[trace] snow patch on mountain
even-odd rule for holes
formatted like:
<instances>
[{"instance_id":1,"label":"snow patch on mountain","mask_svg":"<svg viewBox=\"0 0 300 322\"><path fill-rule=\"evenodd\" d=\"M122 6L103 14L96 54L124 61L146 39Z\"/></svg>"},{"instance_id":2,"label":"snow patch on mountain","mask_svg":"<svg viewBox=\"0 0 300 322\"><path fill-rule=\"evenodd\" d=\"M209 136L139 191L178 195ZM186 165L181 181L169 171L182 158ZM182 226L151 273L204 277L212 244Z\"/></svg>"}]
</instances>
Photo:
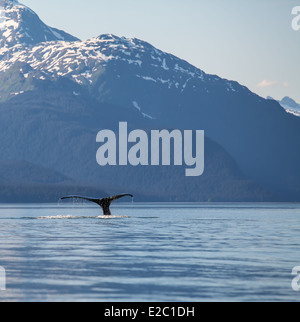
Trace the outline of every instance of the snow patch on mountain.
<instances>
[{"instance_id":1,"label":"snow patch on mountain","mask_svg":"<svg viewBox=\"0 0 300 322\"><path fill-rule=\"evenodd\" d=\"M142 113L142 109L139 105L138 102L134 101L132 103L134 108L135 108L142 114L144 118L147 118L153 120L156 119L151 116L143 112Z\"/></svg>"}]
</instances>

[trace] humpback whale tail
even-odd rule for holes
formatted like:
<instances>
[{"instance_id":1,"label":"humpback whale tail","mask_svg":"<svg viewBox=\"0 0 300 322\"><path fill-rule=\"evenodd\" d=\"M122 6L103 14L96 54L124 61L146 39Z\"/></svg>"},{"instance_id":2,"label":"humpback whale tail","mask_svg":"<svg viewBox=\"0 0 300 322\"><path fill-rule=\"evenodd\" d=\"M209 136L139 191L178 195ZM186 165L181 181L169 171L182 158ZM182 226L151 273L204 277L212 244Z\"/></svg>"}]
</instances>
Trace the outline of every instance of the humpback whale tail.
<instances>
[{"instance_id":1,"label":"humpback whale tail","mask_svg":"<svg viewBox=\"0 0 300 322\"><path fill-rule=\"evenodd\" d=\"M97 204L101 207L103 211L103 215L108 216L110 216L111 215L110 206L113 201L114 203L114 201L124 197L129 196L133 198L133 195L131 194L120 194L122 195L118 195L106 198L101 199L97 199L79 196L70 196L59 198L62 200L68 199L72 199L76 198L77 199L81 199L89 201Z\"/></svg>"}]
</instances>

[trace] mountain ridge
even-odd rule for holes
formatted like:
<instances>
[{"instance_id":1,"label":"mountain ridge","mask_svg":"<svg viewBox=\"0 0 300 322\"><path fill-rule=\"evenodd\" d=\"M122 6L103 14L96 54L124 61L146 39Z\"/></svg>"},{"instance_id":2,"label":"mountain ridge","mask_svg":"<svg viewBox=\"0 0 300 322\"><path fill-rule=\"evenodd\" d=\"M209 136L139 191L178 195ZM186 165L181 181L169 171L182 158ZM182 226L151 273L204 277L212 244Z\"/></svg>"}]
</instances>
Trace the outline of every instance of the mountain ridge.
<instances>
[{"instance_id":1,"label":"mountain ridge","mask_svg":"<svg viewBox=\"0 0 300 322\"><path fill-rule=\"evenodd\" d=\"M287 112L296 116L300 117L300 104L299 104L293 99L287 96L286 95L283 99L279 100L278 101L273 98L269 96L267 98L268 100L272 100L278 102Z\"/></svg>"},{"instance_id":2,"label":"mountain ridge","mask_svg":"<svg viewBox=\"0 0 300 322\"><path fill-rule=\"evenodd\" d=\"M175 56L161 51L145 41L106 34L84 41L73 37L68 41L57 39L48 41L42 36L27 46L17 36L16 43L6 47L0 62L0 110L2 114L0 121L1 154L11 160L24 160L56 171L76 180L86 180L87 185L118 186L121 191L129 189L148 194L170 201L269 201L300 200L300 155L295 138L300 138L300 126L299 119L287 113L277 102L265 100L239 83L211 75ZM131 129L200 129L206 132L206 169L204 177L188 180L180 168L152 168L134 167L125 169L121 167L101 168L96 163L97 146L95 140L98 131L105 128L116 129L119 121L127 121ZM39 23L39 32L43 35L46 29L43 24ZM32 13L30 19L36 19Z\"/></svg>"},{"instance_id":3,"label":"mountain ridge","mask_svg":"<svg viewBox=\"0 0 300 322\"><path fill-rule=\"evenodd\" d=\"M2 7L0 25L0 57L2 57L8 52L10 48L23 46L27 46L35 45L42 42L62 40L75 41L80 40L58 29L50 27L42 22L36 13L26 6L15 0L12 1L8 0L2 0L2 5L0 4L0 8Z\"/></svg>"}]
</instances>

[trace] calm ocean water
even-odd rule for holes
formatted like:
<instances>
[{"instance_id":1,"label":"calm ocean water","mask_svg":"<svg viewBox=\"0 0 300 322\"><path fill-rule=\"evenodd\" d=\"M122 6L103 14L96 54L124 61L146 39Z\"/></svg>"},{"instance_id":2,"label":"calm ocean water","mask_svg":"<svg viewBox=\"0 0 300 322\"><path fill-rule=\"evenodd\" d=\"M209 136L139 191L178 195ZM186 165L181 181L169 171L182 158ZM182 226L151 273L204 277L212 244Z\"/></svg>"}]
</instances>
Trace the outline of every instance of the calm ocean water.
<instances>
[{"instance_id":1,"label":"calm ocean water","mask_svg":"<svg viewBox=\"0 0 300 322\"><path fill-rule=\"evenodd\" d=\"M292 289L292 269L296 266L300 266L300 204L118 204L111 208L115 216L109 219L99 217L100 209L87 205L37 205L0 205L0 265L6 270L6 291L0 291L0 301L264 301L300 301L300 293Z\"/></svg>"}]
</instances>

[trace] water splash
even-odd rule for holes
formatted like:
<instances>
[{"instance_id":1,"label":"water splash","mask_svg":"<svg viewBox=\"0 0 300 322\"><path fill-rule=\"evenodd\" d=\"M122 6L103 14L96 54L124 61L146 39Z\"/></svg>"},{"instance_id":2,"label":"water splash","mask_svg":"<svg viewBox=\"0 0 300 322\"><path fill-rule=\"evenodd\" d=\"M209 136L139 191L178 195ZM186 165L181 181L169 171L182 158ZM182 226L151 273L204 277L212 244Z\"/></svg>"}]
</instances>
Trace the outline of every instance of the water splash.
<instances>
[{"instance_id":1,"label":"water splash","mask_svg":"<svg viewBox=\"0 0 300 322\"><path fill-rule=\"evenodd\" d=\"M83 216L65 215L57 215L55 216L44 216L32 218L25 218L23 219L28 219L47 220L66 220L77 219L75 220L84 219L107 219L105 220L112 219L116 219L127 218L131 218L128 216L88 216Z\"/></svg>"}]
</instances>

